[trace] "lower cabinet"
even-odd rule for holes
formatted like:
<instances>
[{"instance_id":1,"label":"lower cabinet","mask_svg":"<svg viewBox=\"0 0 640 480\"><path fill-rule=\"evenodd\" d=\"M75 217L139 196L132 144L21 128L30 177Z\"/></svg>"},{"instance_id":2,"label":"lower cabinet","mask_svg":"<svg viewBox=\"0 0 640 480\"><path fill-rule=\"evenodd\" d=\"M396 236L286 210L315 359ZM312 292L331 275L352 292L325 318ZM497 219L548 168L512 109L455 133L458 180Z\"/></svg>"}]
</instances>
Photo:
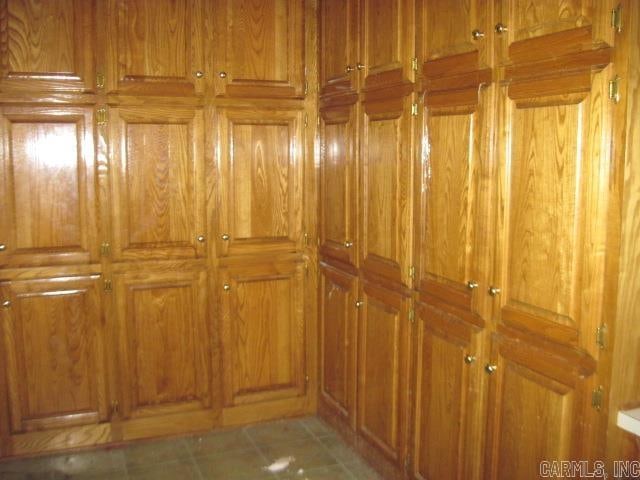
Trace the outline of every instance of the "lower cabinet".
<instances>
[{"instance_id":1,"label":"lower cabinet","mask_svg":"<svg viewBox=\"0 0 640 480\"><path fill-rule=\"evenodd\" d=\"M222 397L225 423L232 424L248 418L265 419L271 411L274 416L279 412L290 412L305 401L306 379L305 325L303 311L304 280L303 263L292 262L252 263L237 264L221 268L218 288L220 292L222 360ZM256 404L264 404L265 411L256 408Z\"/></svg>"},{"instance_id":2,"label":"lower cabinet","mask_svg":"<svg viewBox=\"0 0 640 480\"><path fill-rule=\"evenodd\" d=\"M110 419L106 389L106 369L99 275L82 276L8 281L0 283L2 329L0 387L3 399L0 403L0 432L4 451L7 455L26 453L38 445L62 448L66 439L56 433L69 426L65 436L90 436L100 433L81 428L95 426Z\"/></svg>"}]
</instances>

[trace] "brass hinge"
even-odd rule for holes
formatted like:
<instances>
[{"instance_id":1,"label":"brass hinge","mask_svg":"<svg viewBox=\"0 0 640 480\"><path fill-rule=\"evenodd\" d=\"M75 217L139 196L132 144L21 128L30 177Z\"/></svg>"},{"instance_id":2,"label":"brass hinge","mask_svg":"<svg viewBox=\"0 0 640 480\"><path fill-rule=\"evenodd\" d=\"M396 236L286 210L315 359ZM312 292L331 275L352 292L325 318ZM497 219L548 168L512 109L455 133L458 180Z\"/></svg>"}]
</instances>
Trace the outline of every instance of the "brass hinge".
<instances>
[{"instance_id":1,"label":"brass hinge","mask_svg":"<svg viewBox=\"0 0 640 480\"><path fill-rule=\"evenodd\" d=\"M596 328L596 343L600 349L605 349L606 347L608 328L606 324L603 324Z\"/></svg>"},{"instance_id":2,"label":"brass hinge","mask_svg":"<svg viewBox=\"0 0 640 480\"><path fill-rule=\"evenodd\" d=\"M306 96L308 93L309 86L308 81L305 81L304 86L304 95Z\"/></svg>"},{"instance_id":3,"label":"brass hinge","mask_svg":"<svg viewBox=\"0 0 640 480\"><path fill-rule=\"evenodd\" d=\"M611 26L617 34L622 32L622 4L618 4L611 12Z\"/></svg>"},{"instance_id":4,"label":"brass hinge","mask_svg":"<svg viewBox=\"0 0 640 480\"><path fill-rule=\"evenodd\" d=\"M308 125L308 116L309 115L305 114L304 119L304 126L307 127Z\"/></svg>"},{"instance_id":5,"label":"brass hinge","mask_svg":"<svg viewBox=\"0 0 640 480\"><path fill-rule=\"evenodd\" d=\"M413 71L417 72L418 70L418 61L417 57L413 57L411 60L411 67Z\"/></svg>"},{"instance_id":6,"label":"brass hinge","mask_svg":"<svg viewBox=\"0 0 640 480\"><path fill-rule=\"evenodd\" d=\"M109 243L107 242L103 242L101 245L100 249L102 257L103 256L110 256L111 252L111 247Z\"/></svg>"},{"instance_id":7,"label":"brass hinge","mask_svg":"<svg viewBox=\"0 0 640 480\"><path fill-rule=\"evenodd\" d=\"M305 276L308 276L309 272L309 267L308 263L305 263L304 266Z\"/></svg>"},{"instance_id":8,"label":"brass hinge","mask_svg":"<svg viewBox=\"0 0 640 480\"><path fill-rule=\"evenodd\" d=\"M309 375L305 375L304 379L305 383L307 383L308 384L310 380L310 379Z\"/></svg>"},{"instance_id":9,"label":"brass hinge","mask_svg":"<svg viewBox=\"0 0 640 480\"><path fill-rule=\"evenodd\" d=\"M102 107L96 110L96 117L97 125L102 126L106 125L107 123L107 111L105 107Z\"/></svg>"},{"instance_id":10,"label":"brass hinge","mask_svg":"<svg viewBox=\"0 0 640 480\"><path fill-rule=\"evenodd\" d=\"M410 266L409 269L409 276L411 279L415 279L416 275L415 268L415 266Z\"/></svg>"},{"instance_id":11,"label":"brass hinge","mask_svg":"<svg viewBox=\"0 0 640 480\"><path fill-rule=\"evenodd\" d=\"M414 323L415 321L415 311L414 309L410 309L408 316L410 323Z\"/></svg>"},{"instance_id":12,"label":"brass hinge","mask_svg":"<svg viewBox=\"0 0 640 480\"><path fill-rule=\"evenodd\" d=\"M614 79L609 81L609 99L611 99L616 104L620 102L620 96L619 87L620 77L616 76Z\"/></svg>"},{"instance_id":13,"label":"brass hinge","mask_svg":"<svg viewBox=\"0 0 640 480\"><path fill-rule=\"evenodd\" d=\"M304 233L303 236L304 245L307 246L309 242L309 237L308 233Z\"/></svg>"},{"instance_id":14,"label":"brass hinge","mask_svg":"<svg viewBox=\"0 0 640 480\"><path fill-rule=\"evenodd\" d=\"M602 411L601 410L603 406L604 398L604 389L602 385L601 385L592 391L592 407L598 411Z\"/></svg>"},{"instance_id":15,"label":"brass hinge","mask_svg":"<svg viewBox=\"0 0 640 480\"><path fill-rule=\"evenodd\" d=\"M102 73L97 73L96 76L96 85L97 89L103 89L105 85L105 75Z\"/></svg>"},{"instance_id":16,"label":"brass hinge","mask_svg":"<svg viewBox=\"0 0 640 480\"><path fill-rule=\"evenodd\" d=\"M418 105L417 103L413 103L411 107L411 115L413 116L417 116L418 114Z\"/></svg>"},{"instance_id":17,"label":"brass hinge","mask_svg":"<svg viewBox=\"0 0 640 480\"><path fill-rule=\"evenodd\" d=\"M116 400L114 400L111 404L111 411L112 415L117 415L119 411L119 402Z\"/></svg>"},{"instance_id":18,"label":"brass hinge","mask_svg":"<svg viewBox=\"0 0 640 480\"><path fill-rule=\"evenodd\" d=\"M112 281L108 279L105 279L104 282L104 291L109 292L113 291L112 290Z\"/></svg>"}]
</instances>

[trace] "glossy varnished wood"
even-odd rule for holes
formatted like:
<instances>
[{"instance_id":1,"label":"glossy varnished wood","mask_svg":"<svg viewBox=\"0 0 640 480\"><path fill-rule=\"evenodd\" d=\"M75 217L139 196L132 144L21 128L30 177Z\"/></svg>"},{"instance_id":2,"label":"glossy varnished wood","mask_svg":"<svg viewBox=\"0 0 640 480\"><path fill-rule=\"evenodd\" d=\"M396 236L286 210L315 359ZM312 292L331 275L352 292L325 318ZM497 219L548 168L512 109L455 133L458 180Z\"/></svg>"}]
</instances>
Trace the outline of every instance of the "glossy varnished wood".
<instances>
[{"instance_id":1,"label":"glossy varnished wood","mask_svg":"<svg viewBox=\"0 0 640 480\"><path fill-rule=\"evenodd\" d=\"M28 0L3 0L0 4L0 92L15 91L31 92L42 91L89 91L94 89L95 13L95 5L93 0L57 0L48 1Z\"/></svg>"},{"instance_id":2,"label":"glossy varnished wood","mask_svg":"<svg viewBox=\"0 0 640 480\"><path fill-rule=\"evenodd\" d=\"M0 182L0 196L2 203L0 214L0 243L5 244L5 250L0 252L0 265L9 267L65 264L84 264L97 261L97 242L94 141L93 136L93 110L89 107L3 106L1 110L2 120L2 178Z\"/></svg>"}]
</instances>

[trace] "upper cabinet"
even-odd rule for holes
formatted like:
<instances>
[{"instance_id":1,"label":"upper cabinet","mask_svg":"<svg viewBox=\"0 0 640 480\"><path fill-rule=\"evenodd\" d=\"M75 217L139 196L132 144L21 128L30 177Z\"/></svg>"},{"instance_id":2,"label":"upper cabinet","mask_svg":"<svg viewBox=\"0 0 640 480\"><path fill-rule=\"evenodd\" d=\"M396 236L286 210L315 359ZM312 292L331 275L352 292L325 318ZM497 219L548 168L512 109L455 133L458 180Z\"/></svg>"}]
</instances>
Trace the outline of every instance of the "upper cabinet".
<instances>
[{"instance_id":1,"label":"upper cabinet","mask_svg":"<svg viewBox=\"0 0 640 480\"><path fill-rule=\"evenodd\" d=\"M203 92L206 75L210 72L205 72L203 48L204 37L203 30L203 8L201 0L108 0L108 44L106 62L106 87L109 92L136 94L175 95L187 95Z\"/></svg>"},{"instance_id":2,"label":"upper cabinet","mask_svg":"<svg viewBox=\"0 0 640 480\"><path fill-rule=\"evenodd\" d=\"M0 92L21 90L25 92L48 91L74 91L81 92L94 89L94 21L95 7L93 0L5 0L1 3L0 24Z\"/></svg>"},{"instance_id":3,"label":"upper cabinet","mask_svg":"<svg viewBox=\"0 0 640 480\"><path fill-rule=\"evenodd\" d=\"M258 97L302 97L305 93L304 38L304 0L214 0L215 15L214 72L217 94L229 96Z\"/></svg>"}]
</instances>

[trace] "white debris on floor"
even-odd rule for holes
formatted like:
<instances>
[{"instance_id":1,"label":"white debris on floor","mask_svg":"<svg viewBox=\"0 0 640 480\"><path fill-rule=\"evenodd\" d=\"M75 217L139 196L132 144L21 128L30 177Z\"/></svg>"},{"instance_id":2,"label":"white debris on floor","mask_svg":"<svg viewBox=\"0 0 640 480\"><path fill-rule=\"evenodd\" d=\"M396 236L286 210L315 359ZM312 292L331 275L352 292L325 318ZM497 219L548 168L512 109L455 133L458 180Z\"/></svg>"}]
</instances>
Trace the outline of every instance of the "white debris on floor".
<instances>
[{"instance_id":1,"label":"white debris on floor","mask_svg":"<svg viewBox=\"0 0 640 480\"><path fill-rule=\"evenodd\" d=\"M276 459L273 463L268 466L263 467L263 470L268 471L272 473L276 473L281 472L287 469L291 463L295 462L295 458L292 456L286 456L288 457L283 457Z\"/></svg>"}]
</instances>

